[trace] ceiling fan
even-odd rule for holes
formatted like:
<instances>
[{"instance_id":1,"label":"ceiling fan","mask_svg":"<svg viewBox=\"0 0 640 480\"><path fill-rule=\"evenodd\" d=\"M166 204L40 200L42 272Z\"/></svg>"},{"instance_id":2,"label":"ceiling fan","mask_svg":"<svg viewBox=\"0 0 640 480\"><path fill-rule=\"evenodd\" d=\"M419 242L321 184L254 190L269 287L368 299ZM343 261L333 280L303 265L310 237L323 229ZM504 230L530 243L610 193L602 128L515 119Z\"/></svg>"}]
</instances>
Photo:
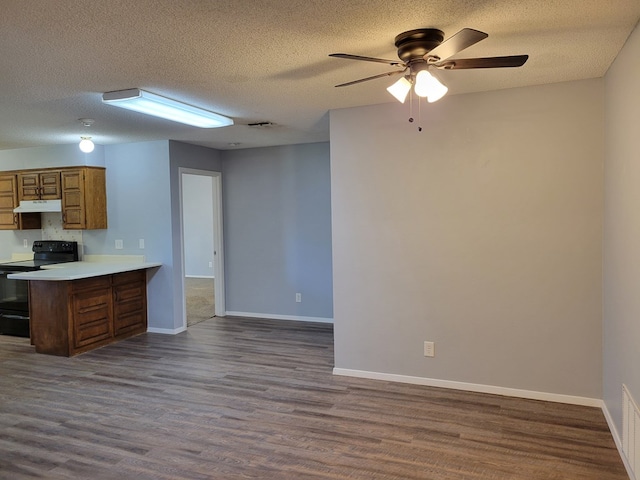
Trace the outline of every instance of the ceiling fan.
<instances>
[{"instance_id":1,"label":"ceiling fan","mask_svg":"<svg viewBox=\"0 0 640 480\"><path fill-rule=\"evenodd\" d=\"M412 86L419 97L426 97L429 102L437 101L447 93L448 89L437 77L435 70L520 67L527 61L529 55L518 55L482 58L450 59L456 54L488 37L486 33L468 28L463 29L443 42L444 32L434 28L422 28L401 33L394 38L399 60L389 60L342 53L329 54L331 57L382 63L401 68L396 70L336 85L336 87L343 87L383 77L404 74L399 80L386 89L403 104Z\"/></svg>"}]
</instances>

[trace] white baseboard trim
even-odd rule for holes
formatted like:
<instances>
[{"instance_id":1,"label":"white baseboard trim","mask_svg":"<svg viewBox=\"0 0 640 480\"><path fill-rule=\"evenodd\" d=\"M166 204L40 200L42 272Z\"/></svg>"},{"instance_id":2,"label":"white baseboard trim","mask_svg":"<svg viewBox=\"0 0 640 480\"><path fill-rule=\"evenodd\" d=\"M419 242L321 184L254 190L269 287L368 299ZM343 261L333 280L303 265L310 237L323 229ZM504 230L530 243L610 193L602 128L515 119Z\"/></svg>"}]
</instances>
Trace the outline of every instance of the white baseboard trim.
<instances>
[{"instance_id":1,"label":"white baseboard trim","mask_svg":"<svg viewBox=\"0 0 640 480\"><path fill-rule=\"evenodd\" d=\"M338 368L333 368L333 374L337 375L413 384L436 387L507 396L571 404L601 408L603 404L602 400L593 398L549 393L502 387L487 385L419 377L366 371Z\"/></svg>"},{"instance_id":2,"label":"white baseboard trim","mask_svg":"<svg viewBox=\"0 0 640 480\"><path fill-rule=\"evenodd\" d=\"M623 451L622 438L617 429L614 422L612 417L606 405L603 400L602 405L602 410L611 433L617 449L622 460L630 480L637 480L629 463Z\"/></svg>"},{"instance_id":3,"label":"white baseboard trim","mask_svg":"<svg viewBox=\"0 0 640 480\"><path fill-rule=\"evenodd\" d=\"M216 278L212 275L185 275L185 278L196 278L209 279L213 279Z\"/></svg>"},{"instance_id":4,"label":"white baseboard trim","mask_svg":"<svg viewBox=\"0 0 640 480\"><path fill-rule=\"evenodd\" d=\"M333 323L333 318L299 316L257 313L248 312L226 311L224 316L233 316L251 318L260 318L267 319L284 320L295 321L310 322L329 323Z\"/></svg>"},{"instance_id":5,"label":"white baseboard trim","mask_svg":"<svg viewBox=\"0 0 640 480\"><path fill-rule=\"evenodd\" d=\"M153 327L148 327L147 330L148 333L156 333L173 335L186 331L186 326L184 326L174 329L161 328Z\"/></svg>"}]
</instances>

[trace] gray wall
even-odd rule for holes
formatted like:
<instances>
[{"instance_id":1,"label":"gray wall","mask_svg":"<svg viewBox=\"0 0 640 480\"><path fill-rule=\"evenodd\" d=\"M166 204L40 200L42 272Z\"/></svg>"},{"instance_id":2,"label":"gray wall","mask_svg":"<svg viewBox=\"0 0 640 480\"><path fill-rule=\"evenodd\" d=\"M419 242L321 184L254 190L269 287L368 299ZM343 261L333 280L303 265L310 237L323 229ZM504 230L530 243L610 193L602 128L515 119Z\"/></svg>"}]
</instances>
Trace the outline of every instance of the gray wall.
<instances>
[{"instance_id":1,"label":"gray wall","mask_svg":"<svg viewBox=\"0 0 640 480\"><path fill-rule=\"evenodd\" d=\"M337 368L429 378L599 399L602 394L601 258L603 209L603 80L585 81L447 97L422 109L423 133L407 121L410 106L397 103L331 111L331 173L334 287L335 359ZM423 340L435 341L435 358L423 357Z\"/></svg>"},{"instance_id":2,"label":"gray wall","mask_svg":"<svg viewBox=\"0 0 640 480\"><path fill-rule=\"evenodd\" d=\"M621 387L625 383L636 402L640 401L640 262L640 139L639 131L640 119L640 96L638 92L640 81L640 26L636 28L606 75L606 152L605 177L604 281L604 400L619 432L622 436Z\"/></svg>"},{"instance_id":3,"label":"gray wall","mask_svg":"<svg viewBox=\"0 0 640 480\"><path fill-rule=\"evenodd\" d=\"M180 196L179 185L180 179L179 168L186 168L218 172L222 171L220 152L216 150L204 147L173 141L169 141L170 168L171 222L172 254L174 268L172 275L173 294L175 299L173 315L174 321L174 328L180 328L184 324L182 299L184 294L182 284L182 235L180 221Z\"/></svg>"},{"instance_id":4,"label":"gray wall","mask_svg":"<svg viewBox=\"0 0 640 480\"><path fill-rule=\"evenodd\" d=\"M331 319L333 315L332 286L329 145L325 143L239 150L222 152L226 303L227 311L255 314ZM295 293L302 293L302 303L295 303Z\"/></svg>"},{"instance_id":5,"label":"gray wall","mask_svg":"<svg viewBox=\"0 0 640 480\"><path fill-rule=\"evenodd\" d=\"M38 147L8 150L0 150L0 170L14 170L55 167L68 166L81 166L85 165L96 166L104 166L104 147L100 145L96 145L94 151L90 153L84 153L80 151L77 144L67 144L63 145L55 145L43 147Z\"/></svg>"},{"instance_id":6,"label":"gray wall","mask_svg":"<svg viewBox=\"0 0 640 480\"><path fill-rule=\"evenodd\" d=\"M211 177L207 176L188 174L184 174L182 178L182 201L184 240L185 244L184 257L184 264L185 275L191 277L214 277L213 218L213 182Z\"/></svg>"},{"instance_id":7,"label":"gray wall","mask_svg":"<svg viewBox=\"0 0 640 480\"><path fill-rule=\"evenodd\" d=\"M175 329L174 311L177 300L174 294L172 281L175 268L172 252L172 235L171 200L169 186L169 146L167 140L105 146L105 160L107 187L108 230L87 230L83 232L84 254L123 255L145 255L147 260L162 263L162 267L149 272L148 298L149 308L149 324L150 328ZM115 249L115 239L123 240L124 249ZM145 249L138 248L138 239L145 239Z\"/></svg>"}]
</instances>

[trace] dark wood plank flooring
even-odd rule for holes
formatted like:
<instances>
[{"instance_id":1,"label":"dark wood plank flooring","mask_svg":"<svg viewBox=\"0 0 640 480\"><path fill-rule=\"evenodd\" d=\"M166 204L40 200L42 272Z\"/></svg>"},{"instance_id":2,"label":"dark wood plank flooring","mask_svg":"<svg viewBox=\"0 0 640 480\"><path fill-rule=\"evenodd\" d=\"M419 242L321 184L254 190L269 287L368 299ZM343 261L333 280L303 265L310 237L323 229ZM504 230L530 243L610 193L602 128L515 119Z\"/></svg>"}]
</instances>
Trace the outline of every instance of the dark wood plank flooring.
<instances>
[{"instance_id":1,"label":"dark wood plank flooring","mask_svg":"<svg viewBox=\"0 0 640 480\"><path fill-rule=\"evenodd\" d=\"M527 479L615 480L628 478L600 409L377 381L333 376L333 337L331 325L214 317L178 335L145 334L70 359L35 354L27 339L0 336L0 478L5 479L265 479Z\"/></svg>"}]
</instances>

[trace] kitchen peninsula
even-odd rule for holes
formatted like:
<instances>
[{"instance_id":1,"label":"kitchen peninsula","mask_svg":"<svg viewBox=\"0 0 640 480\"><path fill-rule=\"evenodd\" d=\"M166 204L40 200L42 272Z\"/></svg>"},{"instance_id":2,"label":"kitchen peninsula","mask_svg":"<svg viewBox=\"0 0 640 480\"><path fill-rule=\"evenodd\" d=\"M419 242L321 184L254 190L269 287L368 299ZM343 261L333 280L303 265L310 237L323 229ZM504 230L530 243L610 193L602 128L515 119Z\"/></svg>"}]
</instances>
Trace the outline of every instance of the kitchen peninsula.
<instances>
[{"instance_id":1,"label":"kitchen peninsula","mask_svg":"<svg viewBox=\"0 0 640 480\"><path fill-rule=\"evenodd\" d=\"M147 331L146 270L161 266L161 263L138 261L82 261L45 266L39 271L11 274L9 278L29 281L30 338L36 352L62 356L73 356Z\"/></svg>"}]
</instances>

